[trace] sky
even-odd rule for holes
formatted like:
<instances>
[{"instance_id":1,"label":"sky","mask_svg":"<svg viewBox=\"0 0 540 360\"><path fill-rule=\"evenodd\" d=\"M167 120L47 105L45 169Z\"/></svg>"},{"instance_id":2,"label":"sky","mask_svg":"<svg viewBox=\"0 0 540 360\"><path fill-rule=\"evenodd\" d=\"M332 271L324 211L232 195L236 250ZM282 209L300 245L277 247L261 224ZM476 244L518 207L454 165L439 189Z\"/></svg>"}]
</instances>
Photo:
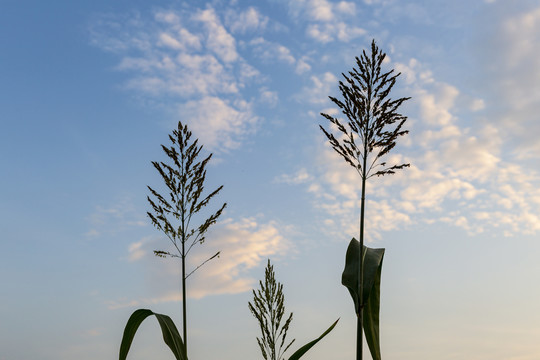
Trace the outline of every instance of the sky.
<instances>
[{"instance_id":1,"label":"sky","mask_svg":"<svg viewBox=\"0 0 540 360\"><path fill-rule=\"evenodd\" d=\"M222 254L188 278L188 342L190 359L262 359L257 344L258 326L247 305L269 258L284 289L286 309L295 313L288 337L297 338L292 350L313 339L340 317L337 327L305 356L305 360L352 359L355 351L356 319L348 290L340 283L348 241L358 235L360 192L359 176L329 147L318 125L329 126L319 112L340 115L327 96L339 96L338 82L373 39L387 55L385 67L401 73L391 95L412 97L401 107L409 134L399 139L387 162L408 162L412 166L392 176L370 179L367 187L366 236L369 247L385 247L381 293L381 345L383 359L535 360L540 358L540 162L540 7L537 1L470 0L442 1L365 0L361 1L307 0L124 1L1 0L0 23L0 246L0 360L114 359L117 355L124 326L133 310L144 308L170 315L181 328L180 262L153 257L153 250L170 250L169 240L148 221L147 185L163 190L163 183L150 162L166 160L161 148L179 121L185 123L213 157L207 172L207 189L225 186L208 209L229 205L202 245L195 246L187 261L191 269L219 250ZM151 318L140 326L129 359L174 359L161 338L157 322Z\"/></svg>"}]
</instances>

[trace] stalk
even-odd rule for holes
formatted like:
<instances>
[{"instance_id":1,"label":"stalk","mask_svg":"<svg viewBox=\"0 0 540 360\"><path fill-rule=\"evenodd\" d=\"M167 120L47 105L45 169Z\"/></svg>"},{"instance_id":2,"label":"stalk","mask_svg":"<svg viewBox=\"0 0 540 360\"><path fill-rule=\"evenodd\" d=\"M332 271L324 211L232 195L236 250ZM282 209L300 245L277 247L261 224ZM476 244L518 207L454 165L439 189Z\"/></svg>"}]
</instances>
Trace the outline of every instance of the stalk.
<instances>
[{"instance_id":1,"label":"stalk","mask_svg":"<svg viewBox=\"0 0 540 360\"><path fill-rule=\"evenodd\" d=\"M361 206L360 213L360 225L359 242L360 240L359 257L360 260L359 264L360 268L359 287L359 295L360 299L359 306L359 312L357 322L357 360L363 360L363 306L362 302L363 296L363 283L364 261L363 253L364 241L364 224L365 202L366 171L367 157L366 155L363 156L362 177L361 175L362 181ZM364 154L367 154L367 130L364 133Z\"/></svg>"},{"instance_id":2,"label":"stalk","mask_svg":"<svg viewBox=\"0 0 540 360\"><path fill-rule=\"evenodd\" d=\"M191 140L192 133L180 121L177 128L169 137L172 143L170 147L162 145L163 150L169 158L169 163L153 161L152 163L163 179L167 189L165 197L148 186L151 194L147 197L152 209L147 214L155 227L164 233L171 242L175 249L173 253L161 250L154 250L155 255L162 258L169 257L179 258L181 262L182 281L181 285L182 291L183 341L185 354L187 354L187 299L186 282L188 277L209 261L219 256L220 252L218 252L204 261L192 271L187 274L186 267L186 258L190 251L195 245L204 243L207 230L216 223L226 206L226 202L207 218L198 225L191 224L191 219L210 202L212 198L220 192L223 185L208 194L203 194L206 174L206 167L212 156L212 153L205 158L199 157L203 146L198 144L198 139Z\"/></svg>"},{"instance_id":3,"label":"stalk","mask_svg":"<svg viewBox=\"0 0 540 360\"><path fill-rule=\"evenodd\" d=\"M382 74L381 70L386 54L377 48L374 39L371 44L371 55L363 51L361 56L356 58L357 67L343 75L344 81L339 81L339 87L343 96L342 100L329 96L330 100L340 108L342 113L347 119L343 121L326 113L321 113L341 134L337 138L332 131L327 131L323 126L319 126L334 150L350 165L358 172L362 179L361 209L360 213L359 256L359 281L353 287L360 286L357 293L355 288L352 295L357 306L357 360L362 360L364 308L363 304L364 244L364 226L366 182L371 177L389 175L411 165L407 164L388 165L383 159L395 146L397 138L407 134L408 130L401 129L408 117L398 114L398 109L409 97L394 99L388 97L400 73L395 74L393 69ZM363 143L357 144L356 139L361 139ZM369 165L367 159L370 155Z\"/></svg>"},{"instance_id":4,"label":"stalk","mask_svg":"<svg viewBox=\"0 0 540 360\"><path fill-rule=\"evenodd\" d=\"M185 265L185 255L182 258L182 293L183 327L183 336L184 342L185 352L187 355L187 324L186 297L186 288ZM184 250L185 250L185 246L183 241L182 244L182 253L185 254Z\"/></svg>"}]
</instances>

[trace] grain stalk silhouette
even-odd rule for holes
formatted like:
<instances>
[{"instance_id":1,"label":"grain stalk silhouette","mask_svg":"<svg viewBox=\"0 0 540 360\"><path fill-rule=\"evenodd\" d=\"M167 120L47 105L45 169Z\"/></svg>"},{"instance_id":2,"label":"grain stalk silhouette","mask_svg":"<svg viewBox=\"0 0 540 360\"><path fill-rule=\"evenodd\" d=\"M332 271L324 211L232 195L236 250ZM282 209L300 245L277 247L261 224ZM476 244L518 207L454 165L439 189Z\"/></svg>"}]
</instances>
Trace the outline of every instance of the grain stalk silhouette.
<instances>
[{"instance_id":1,"label":"grain stalk silhouette","mask_svg":"<svg viewBox=\"0 0 540 360\"><path fill-rule=\"evenodd\" d=\"M177 127L169 137L172 146L160 145L171 163L153 161L152 164L161 176L168 190L168 194L162 195L148 185L151 196L146 197L153 211L147 213L154 226L165 234L174 246L175 253L155 249L154 254L159 257L173 257L181 259L182 291L183 335L184 349L187 355L187 323L186 304L187 300L186 281L189 276L209 261L219 256L220 252L216 253L203 262L190 272L186 272L186 259L190 251L195 245L204 243L206 234L211 225L215 224L227 204L225 203L216 211L197 225L193 225L194 218L221 190L223 186L219 187L207 195L203 195L206 176L206 167L212 157L212 153L201 160L200 154L203 147L198 145L198 139L192 140L192 135L187 126L179 122Z\"/></svg>"},{"instance_id":2,"label":"grain stalk silhouette","mask_svg":"<svg viewBox=\"0 0 540 360\"><path fill-rule=\"evenodd\" d=\"M293 317L293 312L289 315L282 325L282 320L285 313L283 286L281 283L276 281L273 267L269 259L265 271L265 282L259 281L260 288L256 291L252 289L253 297L253 303L248 302L248 306L252 314L258 321L261 333L261 338L257 337L257 341L264 359L267 360L282 360L284 354L296 339L285 345L288 330Z\"/></svg>"},{"instance_id":3,"label":"grain stalk silhouette","mask_svg":"<svg viewBox=\"0 0 540 360\"><path fill-rule=\"evenodd\" d=\"M408 130L402 129L407 117L400 114L397 109L410 97L399 98L394 100L389 97L391 91L400 73L395 74L393 69L387 72L382 72L382 65L387 55L379 49L373 39L371 46L371 54L367 55L364 49L360 58L356 57L356 68L343 75L344 81L338 81L343 100L329 96L330 100L339 107L347 121L342 121L325 113L321 113L339 132L338 137L320 125L322 131L335 151L350 165L357 171L361 178L361 198L359 228L359 234L360 244L357 255L359 259L358 293L358 300L354 299L357 313L357 360L361 360L363 355L364 293L364 258L367 252L364 248L364 222L366 189L366 181L373 176L382 176L391 174L411 165L407 164L388 165L382 159L394 148L399 137L407 134ZM374 349L370 348L373 358L380 359L380 349Z\"/></svg>"},{"instance_id":4,"label":"grain stalk silhouette","mask_svg":"<svg viewBox=\"0 0 540 360\"><path fill-rule=\"evenodd\" d=\"M291 312L283 323L285 312L285 299L283 291L283 285L275 280L275 276L274 269L269 259L265 271L265 277L264 281L259 281L260 288L256 291L252 289L253 297L253 303L248 301L248 307L254 317L258 320L261 336L256 338L264 360L283 360L285 353L295 341L295 339L287 343L286 337L293 317ZM314 346L333 330L339 321L339 317L332 325L317 338L307 343L296 350L287 360L299 360Z\"/></svg>"}]
</instances>

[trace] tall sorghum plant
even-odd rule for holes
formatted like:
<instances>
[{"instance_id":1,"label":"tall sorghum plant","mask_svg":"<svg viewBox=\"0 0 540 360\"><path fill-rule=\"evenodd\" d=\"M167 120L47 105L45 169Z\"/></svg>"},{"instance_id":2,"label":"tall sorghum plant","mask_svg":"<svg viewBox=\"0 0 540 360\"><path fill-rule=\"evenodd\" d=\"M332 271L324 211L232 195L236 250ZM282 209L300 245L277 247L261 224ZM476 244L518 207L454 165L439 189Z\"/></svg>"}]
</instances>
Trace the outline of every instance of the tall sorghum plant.
<instances>
[{"instance_id":1,"label":"tall sorghum plant","mask_svg":"<svg viewBox=\"0 0 540 360\"><path fill-rule=\"evenodd\" d=\"M360 245L358 250L359 266L359 272L358 301L355 300L357 316L357 360L362 359L364 293L363 295L364 267L364 223L366 188L366 181L373 176L381 176L394 173L399 170L409 166L409 164L387 165L383 158L395 147L397 138L408 133L403 127L407 118L399 113L398 109L407 98L390 99L389 95L399 75L395 73L393 69L387 72L382 72L382 67L386 54L380 51L373 39L371 46L371 54L362 53L360 58L356 57L356 68L343 75L344 81L339 81L339 88L343 97L342 101L330 96L331 101L339 107L347 120L343 122L332 116L322 113L320 114L331 122L339 131L339 135L335 136L332 132L320 127L334 150L350 165L357 171L361 179L361 196L359 233Z\"/></svg>"},{"instance_id":2,"label":"tall sorghum plant","mask_svg":"<svg viewBox=\"0 0 540 360\"><path fill-rule=\"evenodd\" d=\"M178 127L169 137L171 143L170 147L162 145L163 150L169 159L169 163L153 161L153 166L160 174L168 191L162 195L148 185L151 196L147 197L153 211L147 213L154 226L165 234L171 242L175 249L174 253L158 250L154 251L155 255L161 257L175 257L181 259L182 291L183 334L185 350L187 354L186 280L191 274L207 262L219 256L219 252L213 255L189 273L186 270L186 258L195 244L202 244L205 240L205 235L211 225L215 223L226 206L224 203L218 210L196 225L193 224L194 218L221 190L223 185L206 195L203 195L207 164L213 155L211 154L201 160L200 155L203 146L198 146L198 139L192 140L192 134L185 125L179 122Z\"/></svg>"}]
</instances>

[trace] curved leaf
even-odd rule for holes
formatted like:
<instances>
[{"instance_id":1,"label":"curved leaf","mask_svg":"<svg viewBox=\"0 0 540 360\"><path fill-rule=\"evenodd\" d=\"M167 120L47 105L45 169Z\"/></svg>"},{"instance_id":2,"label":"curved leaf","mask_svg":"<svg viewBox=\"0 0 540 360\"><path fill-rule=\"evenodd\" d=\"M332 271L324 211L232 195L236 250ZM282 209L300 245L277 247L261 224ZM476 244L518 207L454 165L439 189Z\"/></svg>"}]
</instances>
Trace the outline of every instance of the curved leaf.
<instances>
[{"instance_id":1,"label":"curved leaf","mask_svg":"<svg viewBox=\"0 0 540 360\"><path fill-rule=\"evenodd\" d=\"M362 285L363 289L363 298L360 302L360 265L359 250L360 244L357 240L353 238L350 243L347 250L345 267L342 276L342 284L348 288L354 303L356 315L358 315L362 304L363 308L363 325L367 342L374 360L381 360L380 350L379 329L380 295L380 288L382 264L385 249L374 249L364 246L362 254L364 258L364 268Z\"/></svg>"},{"instance_id":2,"label":"curved leaf","mask_svg":"<svg viewBox=\"0 0 540 360\"><path fill-rule=\"evenodd\" d=\"M290 360L297 360L299 359L318 342L328 334L335 327L339 320L339 317L323 334L316 339L303 346L294 353L289 359Z\"/></svg>"},{"instance_id":3,"label":"curved leaf","mask_svg":"<svg viewBox=\"0 0 540 360\"><path fill-rule=\"evenodd\" d=\"M165 343L168 345L177 360L187 360L184 344L180 335L173 321L169 316L155 313L148 309L137 309L130 317L127 323L124 331L120 348L119 360L126 360L130 348L134 337L141 323L150 315L155 315L160 325Z\"/></svg>"},{"instance_id":4,"label":"curved leaf","mask_svg":"<svg viewBox=\"0 0 540 360\"><path fill-rule=\"evenodd\" d=\"M380 288L381 280L382 262L384 254L384 249L368 249L368 255L371 250L381 250L374 257L378 262L377 270L373 277L372 287L368 297L365 301L364 305L363 320L364 332L373 360L381 360L380 342L379 335L379 323L380 301ZM371 268L374 269L375 265Z\"/></svg>"}]
</instances>

